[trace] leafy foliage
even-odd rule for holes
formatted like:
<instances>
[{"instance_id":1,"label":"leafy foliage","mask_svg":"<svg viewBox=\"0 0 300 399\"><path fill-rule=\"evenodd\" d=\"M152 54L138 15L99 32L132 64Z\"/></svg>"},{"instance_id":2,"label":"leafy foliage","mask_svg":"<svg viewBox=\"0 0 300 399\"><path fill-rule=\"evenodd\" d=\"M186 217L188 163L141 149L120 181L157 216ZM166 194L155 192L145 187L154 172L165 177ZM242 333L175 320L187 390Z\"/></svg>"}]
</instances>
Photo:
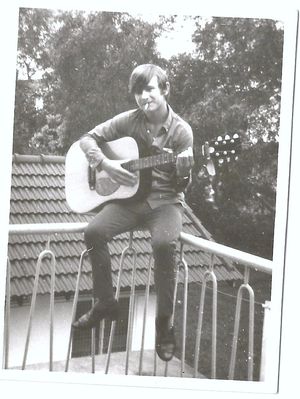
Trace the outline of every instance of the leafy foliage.
<instances>
[{"instance_id":1,"label":"leafy foliage","mask_svg":"<svg viewBox=\"0 0 300 399\"><path fill-rule=\"evenodd\" d=\"M19 15L18 53L17 62L18 67L17 70L17 74L20 72L25 75L27 79L32 79L38 70L42 70L48 68L50 65L50 61L47 46L48 39L51 32L52 11L44 9L37 9L21 8Z\"/></svg>"},{"instance_id":2,"label":"leafy foliage","mask_svg":"<svg viewBox=\"0 0 300 399\"><path fill-rule=\"evenodd\" d=\"M278 136L280 117L280 103L282 44L283 35L280 24L276 21L266 20L223 18L213 18L203 25L199 19L193 38L196 44L196 56L192 58L182 54L172 60L172 70L174 78L173 101L178 112L192 124L195 138L195 149L198 156L194 178L195 183L191 186L188 195L188 201L202 221L206 224L217 240L232 245L249 252L253 252L271 258L272 254L275 200L277 169ZM217 136L238 133L244 142L248 143L248 149L244 149L241 158L233 164L223 166L213 178L207 176L202 170L201 147L203 142ZM255 237L255 241L250 241L248 237Z\"/></svg>"},{"instance_id":3,"label":"leafy foliage","mask_svg":"<svg viewBox=\"0 0 300 399\"><path fill-rule=\"evenodd\" d=\"M59 84L57 88L61 91L60 99L60 108L65 122L64 141L64 149L68 148L70 144L82 134L99 123L122 111L132 105L131 100L128 95L128 77L135 66L141 63L150 61L154 62L158 61L155 51L155 27L139 20L135 20L126 14L114 13L95 13L88 16L80 14L73 16L68 15L62 16L64 24L55 37L53 49L54 67Z\"/></svg>"}]
</instances>

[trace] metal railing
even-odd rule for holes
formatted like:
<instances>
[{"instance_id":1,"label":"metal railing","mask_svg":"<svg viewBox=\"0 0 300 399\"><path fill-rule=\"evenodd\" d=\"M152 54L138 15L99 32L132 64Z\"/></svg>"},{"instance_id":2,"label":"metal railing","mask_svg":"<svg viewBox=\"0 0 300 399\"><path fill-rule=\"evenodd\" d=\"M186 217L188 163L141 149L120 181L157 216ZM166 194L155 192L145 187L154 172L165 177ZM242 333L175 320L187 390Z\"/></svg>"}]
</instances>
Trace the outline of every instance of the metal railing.
<instances>
[{"instance_id":1,"label":"metal railing","mask_svg":"<svg viewBox=\"0 0 300 399\"><path fill-rule=\"evenodd\" d=\"M211 241L190 235L182 232L180 236L180 255L178 264L172 317L174 322L179 271L182 267L184 276L183 287L183 305L180 377L185 376L186 356L188 282L188 266L184 257L184 246L188 245L211 254L211 261L208 269L205 273L201 292L194 352L194 377L198 376L198 365L202 334L205 297L208 281L212 281L212 321L211 378L216 378L217 334L217 305L218 285L215 270L215 259L220 256L239 263L244 269L244 280L238 290L235 314L233 337L228 378L234 379L241 313L241 302L243 298L243 292L249 292L249 324L248 347L248 380L253 380L254 323L254 292L249 283L249 275L251 268L265 273L272 274L272 261L242 252ZM49 324L50 322L49 372L53 370L53 322L55 283L55 270L56 264L55 255L50 248L50 237L46 249L40 253L37 261L35 277L28 322L26 340L22 365L22 370L26 369L26 362L30 341L32 318L35 308L41 263L46 256L50 256L51 278ZM119 298L124 261L127 256L131 256L133 260L126 349L125 368L125 374L128 374L129 362L132 340L134 307L135 297L136 253L133 244L133 232L131 232L128 246L123 250L121 258L116 289L116 299ZM51 224L9 225L9 235L28 234L44 234L63 233L82 233L88 223L49 223ZM141 343L138 370L140 376L143 372L144 345L152 268L152 258L150 258L148 267L147 282L145 289L145 295ZM9 364L10 322L10 263L8 259L6 294L5 330L4 368L8 368ZM89 251L84 250L80 257L71 318L74 322L76 313L83 260ZM110 332L105 368L105 373L109 372L111 354L115 330L115 322L112 322ZM65 371L68 371L73 337L73 330L71 325L65 367ZM95 373L95 329L92 329L92 347L91 351L92 363L91 373ZM100 322L100 331L102 335L101 345L103 346L104 321ZM153 375L156 375L157 358L154 354ZM168 362L165 362L164 375L168 376Z\"/></svg>"}]
</instances>

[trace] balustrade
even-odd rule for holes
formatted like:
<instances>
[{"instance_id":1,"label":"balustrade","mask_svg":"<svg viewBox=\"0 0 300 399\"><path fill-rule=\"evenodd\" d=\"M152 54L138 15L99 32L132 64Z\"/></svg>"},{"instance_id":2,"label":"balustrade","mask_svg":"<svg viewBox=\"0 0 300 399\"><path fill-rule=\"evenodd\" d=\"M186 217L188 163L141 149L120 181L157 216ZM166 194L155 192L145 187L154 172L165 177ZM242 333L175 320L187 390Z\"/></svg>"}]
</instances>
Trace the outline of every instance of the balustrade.
<instances>
[{"instance_id":1,"label":"balustrade","mask_svg":"<svg viewBox=\"0 0 300 399\"><path fill-rule=\"evenodd\" d=\"M248 380L253 380L253 345L255 328L254 321L254 292L249 282L250 269L258 270L272 275L272 261L252 255L197 237L182 232L180 238L180 251L178 265L172 318L174 323L176 307L177 288L179 281L179 270L183 268L183 300L180 365L180 376L185 377L188 298L188 266L184 257L184 249L186 245L208 252L211 257L211 262L204 275L199 303L198 319L195 340L193 377L199 376L198 367L203 325L203 317L206 291L208 281L212 282L212 298L211 379L216 378L217 360L217 326L218 284L215 272L215 261L217 257L223 257L236 262L244 269L244 280L238 290L235 313L231 354L229 369L229 379L234 379L241 312L241 304L243 297L243 292L248 292L249 298L249 327L248 350ZM49 352L49 371L53 371L53 321L55 285L55 271L56 263L55 254L51 251L50 237L46 247L38 257L30 309L24 353L22 365L22 370L26 369L26 361L30 343L30 336L38 286L41 265L45 257L50 257L51 280L49 314L50 335ZM124 370L125 375L129 373L129 363L132 341L136 278L136 253L133 242L133 236L134 232L130 232L128 246L123 250L121 258L116 289L116 299L119 299L124 259L129 256L132 260L132 266L126 351ZM44 234L63 233L82 233L87 223L56 223L54 224L19 225L9 225L9 235L24 234ZM150 255L148 266L144 305L141 344L139 352L138 371L139 376L143 374L144 347L151 277L153 260ZM10 320L10 263L8 259L7 270L6 300L4 344L5 344L3 368L9 368ZM75 321L79 292L80 281L83 263L88 251L84 250L80 257L76 284L73 302L71 321ZM109 372L116 322L112 321L111 325L104 373ZM69 365L72 345L73 331L70 325L70 330L65 367L65 371L69 371ZM92 332L91 359L91 372L95 373L95 328ZM100 322L100 353L103 353L104 320ZM154 350L153 369L153 376L157 371L157 358ZM168 376L169 363L165 361L164 375Z\"/></svg>"}]
</instances>

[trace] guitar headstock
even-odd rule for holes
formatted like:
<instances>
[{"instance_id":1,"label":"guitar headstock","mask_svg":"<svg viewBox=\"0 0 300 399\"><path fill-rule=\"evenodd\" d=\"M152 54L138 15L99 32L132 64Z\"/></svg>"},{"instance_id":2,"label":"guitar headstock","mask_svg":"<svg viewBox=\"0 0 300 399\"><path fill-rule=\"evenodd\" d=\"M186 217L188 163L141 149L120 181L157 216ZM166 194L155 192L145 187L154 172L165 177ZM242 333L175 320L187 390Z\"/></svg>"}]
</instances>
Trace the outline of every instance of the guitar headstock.
<instances>
[{"instance_id":1,"label":"guitar headstock","mask_svg":"<svg viewBox=\"0 0 300 399\"><path fill-rule=\"evenodd\" d=\"M239 135L236 133L232 135L227 134L223 136L219 136L215 139L209 142L205 142L205 143L202 147L202 154L206 161L206 166L207 170L210 175L215 175L215 163L219 166L237 159L241 149L241 140Z\"/></svg>"}]
</instances>

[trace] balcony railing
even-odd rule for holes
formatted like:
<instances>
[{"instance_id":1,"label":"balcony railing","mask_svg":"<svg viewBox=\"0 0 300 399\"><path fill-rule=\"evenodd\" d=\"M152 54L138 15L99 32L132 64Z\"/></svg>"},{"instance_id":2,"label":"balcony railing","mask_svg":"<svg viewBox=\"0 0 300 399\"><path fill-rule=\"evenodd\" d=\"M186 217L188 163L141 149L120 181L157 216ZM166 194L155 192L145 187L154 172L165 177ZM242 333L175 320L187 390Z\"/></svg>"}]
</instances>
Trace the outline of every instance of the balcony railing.
<instances>
[{"instance_id":1,"label":"balcony railing","mask_svg":"<svg viewBox=\"0 0 300 399\"><path fill-rule=\"evenodd\" d=\"M203 335L203 321L205 298L208 280L212 282L212 325L211 350L211 379L216 378L217 358L217 320L218 298L218 284L215 272L215 257L222 257L237 262L244 271L243 281L238 290L236 304L230 360L228 375L229 379L234 379L236 365L241 313L241 306L244 291L248 293L249 303L249 313L248 317L249 325L248 337L247 370L248 380L253 381L254 334L255 330L254 317L254 308L255 298L254 291L249 282L250 269L263 272L272 275L272 261L252 255L200 238L182 232L180 238L180 256L178 264L178 272L183 269L183 309L181 343L180 376L185 376L186 358L187 319L188 303L188 277L189 269L184 257L184 250L185 244L209 253L212 258L208 269L205 273L200 298L194 352L193 378L199 375L198 369L200 348ZM9 235L28 234L49 234L49 239L46 249L40 253L37 261L35 277L29 314L27 332L22 365L22 371L26 368L27 357L30 339L32 323L36 303L41 265L45 257L50 257L51 276L50 299L50 331L49 354L49 371L53 371L53 328L56 260L55 255L50 248L50 236L55 233L82 233L88 223L55 223L51 224L9 225ZM116 298L119 298L124 260L129 254L133 257L131 288L129 307L128 325L125 362L125 375L128 371L131 348L135 295L136 255L132 238L133 233L130 233L128 245L123 251L121 258L116 289ZM4 368L9 368L10 324L10 263L8 259L6 295ZM150 258L145 293L141 346L139 352L138 375L143 374L144 342L146 327L152 261ZM72 322L75 318L79 292L79 287L83 261L88 251L83 251L80 258L72 311ZM109 373L110 361L115 330L115 322L112 322L110 332L105 368L105 373ZM73 330L70 325L69 341L65 365L65 371L69 371L69 365L73 334ZM95 329L92 330L91 372L95 372ZM177 273L177 281L174 298L173 319L175 315L175 306L179 273ZM163 375L168 376L168 364L166 361ZM156 354L154 358L153 375L156 375ZM103 334L104 327L101 321L100 330Z\"/></svg>"}]
</instances>

